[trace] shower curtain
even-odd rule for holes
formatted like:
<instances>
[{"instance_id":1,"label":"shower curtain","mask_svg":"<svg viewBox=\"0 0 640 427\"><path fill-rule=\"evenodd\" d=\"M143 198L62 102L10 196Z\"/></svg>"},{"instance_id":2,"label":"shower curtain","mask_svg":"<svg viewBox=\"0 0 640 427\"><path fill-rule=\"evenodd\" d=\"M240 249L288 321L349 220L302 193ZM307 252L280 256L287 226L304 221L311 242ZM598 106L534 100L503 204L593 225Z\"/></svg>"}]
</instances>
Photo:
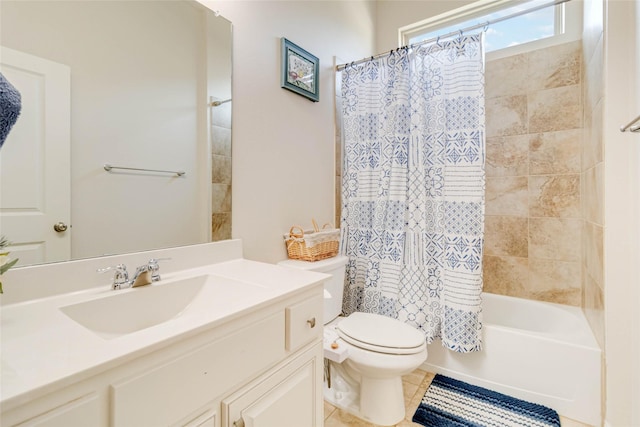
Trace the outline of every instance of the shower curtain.
<instances>
[{"instance_id":1,"label":"shower curtain","mask_svg":"<svg viewBox=\"0 0 640 427\"><path fill-rule=\"evenodd\" d=\"M423 331L428 343L439 336L444 346L458 352L478 351L481 347L481 320L482 258L484 221L484 57L481 33L412 48L401 48L387 56L356 65L349 65L342 71L341 86L343 149L341 235L341 252L348 256L343 311L347 315L355 311L376 313L399 319Z\"/></svg>"}]
</instances>

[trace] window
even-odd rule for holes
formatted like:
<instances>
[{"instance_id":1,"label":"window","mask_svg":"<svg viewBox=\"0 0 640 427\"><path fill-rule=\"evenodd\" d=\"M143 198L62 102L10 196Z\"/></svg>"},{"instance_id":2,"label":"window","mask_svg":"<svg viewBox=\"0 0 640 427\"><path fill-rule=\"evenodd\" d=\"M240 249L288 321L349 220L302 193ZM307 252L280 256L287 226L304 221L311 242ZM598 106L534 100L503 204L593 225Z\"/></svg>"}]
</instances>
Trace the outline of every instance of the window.
<instances>
[{"instance_id":1,"label":"window","mask_svg":"<svg viewBox=\"0 0 640 427\"><path fill-rule=\"evenodd\" d=\"M580 5L571 5L581 2L574 0L567 3L548 7L489 25L485 33L485 52L505 51L500 56L504 56L563 42L579 39L581 34L581 10L577 10L578 18L567 19L570 13L572 16ZM470 5L400 29L402 45L413 44L462 29L478 25L542 5L550 3L550 0L532 0L521 2L510 0L483 0Z\"/></svg>"}]
</instances>

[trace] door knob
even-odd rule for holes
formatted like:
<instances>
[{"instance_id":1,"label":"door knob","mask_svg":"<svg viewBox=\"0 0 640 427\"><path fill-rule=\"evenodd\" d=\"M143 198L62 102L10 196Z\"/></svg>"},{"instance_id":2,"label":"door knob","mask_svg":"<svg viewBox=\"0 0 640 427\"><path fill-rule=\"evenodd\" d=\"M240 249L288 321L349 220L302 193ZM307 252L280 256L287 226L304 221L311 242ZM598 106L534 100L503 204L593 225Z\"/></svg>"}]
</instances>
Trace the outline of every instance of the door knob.
<instances>
[{"instance_id":1,"label":"door knob","mask_svg":"<svg viewBox=\"0 0 640 427\"><path fill-rule=\"evenodd\" d=\"M61 222L57 222L53 227L56 232L63 232L67 230L68 228L68 227L65 223Z\"/></svg>"}]
</instances>

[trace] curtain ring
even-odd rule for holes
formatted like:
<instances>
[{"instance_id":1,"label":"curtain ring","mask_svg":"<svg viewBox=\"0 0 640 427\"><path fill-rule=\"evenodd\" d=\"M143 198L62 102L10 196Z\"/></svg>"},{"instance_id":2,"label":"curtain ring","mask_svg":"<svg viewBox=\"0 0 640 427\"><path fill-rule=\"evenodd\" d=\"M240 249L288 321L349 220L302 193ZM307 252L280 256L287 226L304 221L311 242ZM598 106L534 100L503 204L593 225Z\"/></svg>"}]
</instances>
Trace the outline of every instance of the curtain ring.
<instances>
[{"instance_id":1,"label":"curtain ring","mask_svg":"<svg viewBox=\"0 0 640 427\"><path fill-rule=\"evenodd\" d=\"M487 32L489 28L489 22L487 21L483 28L483 32Z\"/></svg>"},{"instance_id":2,"label":"curtain ring","mask_svg":"<svg viewBox=\"0 0 640 427\"><path fill-rule=\"evenodd\" d=\"M459 37L462 37L463 35L463 31L461 28L459 31Z\"/></svg>"}]
</instances>

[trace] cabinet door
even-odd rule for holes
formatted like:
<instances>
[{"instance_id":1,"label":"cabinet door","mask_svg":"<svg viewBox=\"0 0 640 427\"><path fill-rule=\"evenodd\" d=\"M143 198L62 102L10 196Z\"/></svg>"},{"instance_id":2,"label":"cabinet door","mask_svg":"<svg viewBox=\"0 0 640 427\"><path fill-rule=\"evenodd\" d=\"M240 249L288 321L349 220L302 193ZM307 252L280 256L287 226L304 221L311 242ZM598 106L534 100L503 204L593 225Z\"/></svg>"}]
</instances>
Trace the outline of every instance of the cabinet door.
<instances>
[{"instance_id":1,"label":"cabinet door","mask_svg":"<svg viewBox=\"0 0 640 427\"><path fill-rule=\"evenodd\" d=\"M269 427L282 426L313 427L313 367L311 361L280 383L267 393L260 397L241 413L247 427Z\"/></svg>"},{"instance_id":2,"label":"cabinet door","mask_svg":"<svg viewBox=\"0 0 640 427\"><path fill-rule=\"evenodd\" d=\"M306 352L303 357L299 357L285 366L255 383L251 384L223 401L223 410L227 410L223 425L230 427L281 427L285 426L306 427L321 427L322 417L320 404L322 397L318 386L321 381L318 377L321 372L321 357L314 356L310 357L311 353Z\"/></svg>"}]
</instances>

